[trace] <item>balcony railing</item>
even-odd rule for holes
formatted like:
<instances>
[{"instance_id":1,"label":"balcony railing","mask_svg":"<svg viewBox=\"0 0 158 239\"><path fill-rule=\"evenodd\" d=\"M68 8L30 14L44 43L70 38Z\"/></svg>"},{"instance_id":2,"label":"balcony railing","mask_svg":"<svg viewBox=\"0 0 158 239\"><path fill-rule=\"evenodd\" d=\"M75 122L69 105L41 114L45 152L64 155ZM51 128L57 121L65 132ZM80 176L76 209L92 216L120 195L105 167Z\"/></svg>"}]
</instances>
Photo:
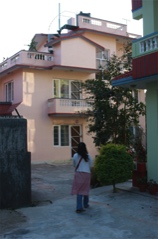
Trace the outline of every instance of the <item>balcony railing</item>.
<instances>
[{"instance_id":1,"label":"balcony railing","mask_svg":"<svg viewBox=\"0 0 158 239\"><path fill-rule=\"evenodd\" d=\"M151 34L144 37L140 38L136 40L135 39L132 45L133 47L133 58L140 57L143 55L149 54L153 52L158 51L158 32L155 32Z\"/></svg>"},{"instance_id":2,"label":"balcony railing","mask_svg":"<svg viewBox=\"0 0 158 239\"><path fill-rule=\"evenodd\" d=\"M142 7L142 0L132 0L132 11L137 10L137 9Z\"/></svg>"},{"instance_id":3,"label":"balcony railing","mask_svg":"<svg viewBox=\"0 0 158 239\"><path fill-rule=\"evenodd\" d=\"M158 36L155 36L144 40L140 42L140 53L146 53L151 51L154 50L158 49Z\"/></svg>"},{"instance_id":4,"label":"balcony railing","mask_svg":"<svg viewBox=\"0 0 158 239\"><path fill-rule=\"evenodd\" d=\"M48 100L48 115L55 114L72 114L81 113L89 109L91 109L91 104L86 101L86 100L68 99L57 98L53 98Z\"/></svg>"},{"instance_id":5,"label":"balcony railing","mask_svg":"<svg viewBox=\"0 0 158 239\"><path fill-rule=\"evenodd\" d=\"M134 34L127 33L127 26L126 24L122 24L115 22L93 18L89 16L86 16L78 15L78 26L81 28L94 29L92 30L100 31L106 33L114 34L120 36L125 36L125 37L129 34L130 34L132 38L138 38L138 35Z\"/></svg>"},{"instance_id":6,"label":"balcony railing","mask_svg":"<svg viewBox=\"0 0 158 239\"><path fill-rule=\"evenodd\" d=\"M52 54L47 53L33 52L23 50L19 52L6 60L0 64L0 73L12 67L17 65L21 65L36 66L47 67L51 66L53 61L53 57Z\"/></svg>"}]
</instances>

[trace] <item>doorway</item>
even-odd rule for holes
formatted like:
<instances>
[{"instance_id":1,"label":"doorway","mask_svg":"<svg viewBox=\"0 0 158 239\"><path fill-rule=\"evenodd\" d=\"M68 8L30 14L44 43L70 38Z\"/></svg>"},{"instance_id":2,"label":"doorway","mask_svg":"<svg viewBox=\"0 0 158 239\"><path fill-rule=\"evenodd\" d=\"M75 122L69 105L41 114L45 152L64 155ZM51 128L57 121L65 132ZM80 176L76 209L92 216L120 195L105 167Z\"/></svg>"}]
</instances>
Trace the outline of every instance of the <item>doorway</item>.
<instances>
[{"instance_id":1,"label":"doorway","mask_svg":"<svg viewBox=\"0 0 158 239\"><path fill-rule=\"evenodd\" d=\"M77 125L79 126L71 126L71 154L72 158L75 152L76 154L78 146L79 142L81 142L81 126Z\"/></svg>"}]
</instances>

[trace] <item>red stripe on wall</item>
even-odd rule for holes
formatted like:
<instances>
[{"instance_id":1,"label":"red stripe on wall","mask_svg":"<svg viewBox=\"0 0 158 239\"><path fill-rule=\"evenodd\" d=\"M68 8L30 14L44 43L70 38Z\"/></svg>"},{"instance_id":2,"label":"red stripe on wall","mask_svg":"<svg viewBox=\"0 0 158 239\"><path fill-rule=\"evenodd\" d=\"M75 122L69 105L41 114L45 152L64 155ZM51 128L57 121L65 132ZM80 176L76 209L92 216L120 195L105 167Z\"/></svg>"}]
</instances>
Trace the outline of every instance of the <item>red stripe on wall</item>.
<instances>
[{"instance_id":1,"label":"red stripe on wall","mask_svg":"<svg viewBox=\"0 0 158 239\"><path fill-rule=\"evenodd\" d=\"M142 7L142 0L132 0L132 11L133 11L141 7Z\"/></svg>"},{"instance_id":2,"label":"red stripe on wall","mask_svg":"<svg viewBox=\"0 0 158 239\"><path fill-rule=\"evenodd\" d=\"M149 54L135 59L133 59L133 79L144 77L156 74L158 74L158 52L154 52L156 53Z\"/></svg>"}]
</instances>

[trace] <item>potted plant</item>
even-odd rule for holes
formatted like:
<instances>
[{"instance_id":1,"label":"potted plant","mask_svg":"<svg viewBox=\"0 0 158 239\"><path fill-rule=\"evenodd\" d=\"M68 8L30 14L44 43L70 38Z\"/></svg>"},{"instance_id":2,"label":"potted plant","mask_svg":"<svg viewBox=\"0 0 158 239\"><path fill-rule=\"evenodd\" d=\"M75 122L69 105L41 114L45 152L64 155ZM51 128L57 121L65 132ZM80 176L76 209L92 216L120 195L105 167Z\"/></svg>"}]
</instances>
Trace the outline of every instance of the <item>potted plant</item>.
<instances>
[{"instance_id":1,"label":"potted plant","mask_svg":"<svg viewBox=\"0 0 158 239\"><path fill-rule=\"evenodd\" d=\"M157 184L155 180L151 179L150 179L148 183L148 189L150 194L155 195L156 195L157 191Z\"/></svg>"},{"instance_id":2,"label":"potted plant","mask_svg":"<svg viewBox=\"0 0 158 239\"><path fill-rule=\"evenodd\" d=\"M137 132L136 137L134 134L131 141L131 143L134 153L134 160L135 170L133 170L132 175L132 182L133 186L138 187L139 187L139 184L138 179L140 178L147 177L147 170L146 166L147 158L147 153L145 148L142 143L143 136L143 132L142 128L138 127L137 128Z\"/></svg>"},{"instance_id":3,"label":"potted plant","mask_svg":"<svg viewBox=\"0 0 158 239\"><path fill-rule=\"evenodd\" d=\"M139 127L137 134L138 135L134 138L133 143L133 147L135 151L135 158L137 165L137 171L141 173L145 173L146 172L146 168L147 154L146 148L143 146L142 141L143 130L140 128Z\"/></svg>"},{"instance_id":4,"label":"potted plant","mask_svg":"<svg viewBox=\"0 0 158 239\"><path fill-rule=\"evenodd\" d=\"M138 178L138 183L140 192L145 192L147 187L147 177L146 176L144 177Z\"/></svg>"},{"instance_id":5,"label":"potted plant","mask_svg":"<svg viewBox=\"0 0 158 239\"><path fill-rule=\"evenodd\" d=\"M146 162L147 156L146 151L142 144L143 143L139 143L137 146L136 158L137 160L137 171L142 173L145 172L146 172Z\"/></svg>"}]
</instances>

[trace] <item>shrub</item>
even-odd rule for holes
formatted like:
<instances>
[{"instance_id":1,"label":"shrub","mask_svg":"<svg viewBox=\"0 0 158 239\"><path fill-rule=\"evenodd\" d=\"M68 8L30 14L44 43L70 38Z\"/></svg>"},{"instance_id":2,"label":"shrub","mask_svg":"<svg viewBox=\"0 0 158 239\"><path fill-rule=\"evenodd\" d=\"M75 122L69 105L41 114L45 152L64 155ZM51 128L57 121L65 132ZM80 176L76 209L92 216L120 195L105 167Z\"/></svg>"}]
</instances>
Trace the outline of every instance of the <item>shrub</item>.
<instances>
[{"instance_id":1,"label":"shrub","mask_svg":"<svg viewBox=\"0 0 158 239\"><path fill-rule=\"evenodd\" d=\"M112 184L113 186L113 191L116 192L116 188L114 184L127 181L132 176L133 164L133 159L129 153L127 151L126 147L123 145L118 145L110 143L106 145L102 145L100 149L99 154L96 158L94 165L95 172L97 176L97 178L101 185L107 185Z\"/></svg>"},{"instance_id":2,"label":"shrub","mask_svg":"<svg viewBox=\"0 0 158 239\"><path fill-rule=\"evenodd\" d=\"M100 186L100 182L98 180L95 170L94 166L91 170L91 188L95 188Z\"/></svg>"}]
</instances>

